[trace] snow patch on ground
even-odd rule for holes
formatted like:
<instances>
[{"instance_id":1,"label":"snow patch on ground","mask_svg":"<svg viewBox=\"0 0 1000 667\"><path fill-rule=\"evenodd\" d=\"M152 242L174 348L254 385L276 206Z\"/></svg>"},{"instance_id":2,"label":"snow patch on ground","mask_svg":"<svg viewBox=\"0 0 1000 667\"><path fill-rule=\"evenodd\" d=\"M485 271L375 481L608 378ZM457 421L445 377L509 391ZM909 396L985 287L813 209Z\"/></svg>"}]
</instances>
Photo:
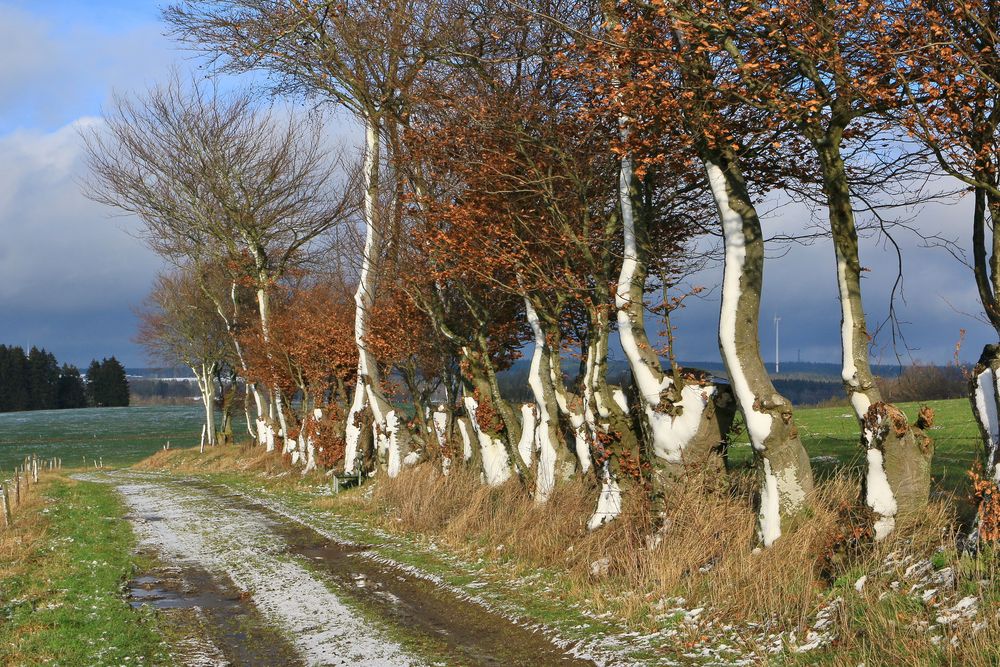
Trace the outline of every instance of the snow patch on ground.
<instances>
[{"instance_id":1,"label":"snow patch on ground","mask_svg":"<svg viewBox=\"0 0 1000 667\"><path fill-rule=\"evenodd\" d=\"M258 516L221 505L211 494L189 486L180 492L163 485L140 482L118 485L130 511L140 516L154 514L162 518L157 522L137 522L135 530L143 547L156 548L164 557L195 562L210 572L227 575L240 590L248 591L259 610L286 634L310 665L347 664L378 666L413 664L397 643L377 635L377 631L334 595L320 579L293 560L283 557L283 540L263 527Z\"/></svg>"}]
</instances>

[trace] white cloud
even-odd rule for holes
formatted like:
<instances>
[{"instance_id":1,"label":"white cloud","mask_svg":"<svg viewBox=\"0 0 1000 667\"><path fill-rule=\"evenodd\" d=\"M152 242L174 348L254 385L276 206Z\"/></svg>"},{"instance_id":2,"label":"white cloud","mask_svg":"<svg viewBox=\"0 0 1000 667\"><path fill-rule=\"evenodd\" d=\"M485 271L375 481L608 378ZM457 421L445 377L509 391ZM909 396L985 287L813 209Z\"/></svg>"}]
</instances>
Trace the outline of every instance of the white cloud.
<instances>
[{"instance_id":1,"label":"white cloud","mask_svg":"<svg viewBox=\"0 0 1000 667\"><path fill-rule=\"evenodd\" d=\"M20 127L45 127L50 129L64 125L85 114L95 114L113 88L128 89L154 81L179 55L172 43L163 36L164 25L153 21L131 23L128 27L109 30L99 23L64 23L57 12L45 13L45 8L37 6L31 11L8 4L0 4L0 130L7 131Z\"/></svg>"},{"instance_id":2,"label":"white cloud","mask_svg":"<svg viewBox=\"0 0 1000 667\"><path fill-rule=\"evenodd\" d=\"M137 222L130 218L110 218L108 209L86 199L81 193L79 181L83 175L83 149L77 126L94 123L93 119L84 119L53 132L19 131L0 138L0 237L4 240L0 255L0 309L25 311L84 312L114 304L126 307L142 298L161 261L128 232L138 230Z\"/></svg>"}]
</instances>

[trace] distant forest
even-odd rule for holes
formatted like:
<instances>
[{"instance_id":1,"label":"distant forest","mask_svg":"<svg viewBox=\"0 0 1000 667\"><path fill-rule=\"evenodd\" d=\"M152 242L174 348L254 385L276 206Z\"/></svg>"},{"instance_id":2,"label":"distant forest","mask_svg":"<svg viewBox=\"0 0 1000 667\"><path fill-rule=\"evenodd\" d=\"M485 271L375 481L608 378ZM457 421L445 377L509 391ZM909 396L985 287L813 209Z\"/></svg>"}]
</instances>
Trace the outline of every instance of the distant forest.
<instances>
[{"instance_id":1,"label":"distant forest","mask_svg":"<svg viewBox=\"0 0 1000 667\"><path fill-rule=\"evenodd\" d=\"M22 347L0 345L0 412L97 407L117 407L129 405L129 389L124 367L114 357L92 361L84 378L75 365L59 363L53 354L33 346L27 354Z\"/></svg>"}]
</instances>

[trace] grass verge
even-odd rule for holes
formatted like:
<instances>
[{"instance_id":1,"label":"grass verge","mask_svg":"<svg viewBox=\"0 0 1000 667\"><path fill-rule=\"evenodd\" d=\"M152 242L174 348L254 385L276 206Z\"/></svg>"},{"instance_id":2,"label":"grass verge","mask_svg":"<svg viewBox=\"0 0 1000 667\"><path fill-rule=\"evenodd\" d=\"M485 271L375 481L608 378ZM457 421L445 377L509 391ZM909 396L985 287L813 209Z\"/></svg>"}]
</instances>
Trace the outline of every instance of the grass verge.
<instances>
[{"instance_id":1,"label":"grass verge","mask_svg":"<svg viewBox=\"0 0 1000 667\"><path fill-rule=\"evenodd\" d=\"M79 666L171 664L168 652L158 633L154 614L130 608L122 589L135 570L134 539L127 522L122 520L124 509L111 486L77 481L54 475L44 477L37 494L21 510L12 529L0 535L0 664L12 666L45 664Z\"/></svg>"}]
</instances>

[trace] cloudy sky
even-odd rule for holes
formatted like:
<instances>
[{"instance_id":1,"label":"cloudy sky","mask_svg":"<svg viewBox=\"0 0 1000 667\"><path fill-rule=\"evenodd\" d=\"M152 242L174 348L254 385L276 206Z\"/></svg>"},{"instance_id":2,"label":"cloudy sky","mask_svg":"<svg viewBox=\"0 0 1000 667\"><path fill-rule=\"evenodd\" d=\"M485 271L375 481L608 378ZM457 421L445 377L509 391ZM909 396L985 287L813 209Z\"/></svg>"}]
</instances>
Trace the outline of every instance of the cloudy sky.
<instances>
[{"instance_id":1,"label":"cloudy sky","mask_svg":"<svg viewBox=\"0 0 1000 667\"><path fill-rule=\"evenodd\" d=\"M130 366L147 365L142 351L130 341L136 329L131 309L141 301L162 263L129 233L137 224L85 199L79 192L83 157L77 128L97 123L112 91L141 90L162 79L172 66L193 67L189 54L177 49L163 33L157 0L0 0L0 343L45 346L63 360L82 365L94 357L116 355ZM783 254L775 250L767 268L762 333L766 359L773 358L773 316L780 315L783 360L835 361L839 358L838 316L832 249L827 241L805 247L793 247ZM906 251L905 302L899 308L914 359L948 362L961 328L969 330L963 356L975 359L990 330L967 315L979 309L969 272L944 251L920 248L914 236L900 237ZM687 360L717 359L716 330L718 289L713 289L705 299L694 301L678 316L680 357ZM873 238L863 240L863 263L871 269L865 280L867 306L873 323L884 319L895 268L895 256ZM968 205L929 206L919 213L918 222L925 229L948 234L964 242L968 227ZM768 234L795 228L811 217L807 209L789 206L766 221ZM715 288L720 272L712 269L695 277L696 284ZM893 362L888 336L879 338L878 361Z\"/></svg>"}]
</instances>

